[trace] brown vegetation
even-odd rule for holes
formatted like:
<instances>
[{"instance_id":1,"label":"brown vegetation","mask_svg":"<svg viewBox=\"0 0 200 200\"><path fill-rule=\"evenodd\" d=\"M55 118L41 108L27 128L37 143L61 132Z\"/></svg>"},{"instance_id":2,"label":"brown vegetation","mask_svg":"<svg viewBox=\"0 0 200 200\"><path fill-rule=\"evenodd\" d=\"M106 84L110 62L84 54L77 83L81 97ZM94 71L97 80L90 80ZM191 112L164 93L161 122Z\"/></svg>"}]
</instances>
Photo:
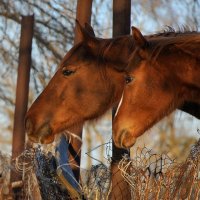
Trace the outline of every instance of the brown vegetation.
<instances>
[{"instance_id":1,"label":"brown vegetation","mask_svg":"<svg viewBox=\"0 0 200 200\"><path fill-rule=\"evenodd\" d=\"M148 149L146 147L142 148L138 148L136 154L132 160L130 157L126 156L120 161L116 169L120 173L131 189L131 199L166 200L173 199L181 199L198 200L200 197L200 181L199 177L200 161L200 139L191 149L190 153L185 162L178 163L165 154L159 155ZM92 200L95 199L107 199L111 191L112 184L111 183L111 176L110 167L102 163L91 167L89 170L81 169L81 183L82 193L86 199ZM34 162L35 150L30 150L24 152L16 161L15 167L20 174L23 167L26 169L26 177L23 184L24 188L24 195L25 199L34 199L39 198L40 195L38 190L37 181L34 174ZM9 166L8 158L2 155L0 162L4 165L1 165L2 175L1 182L6 184L6 176L8 172ZM113 197L113 199L125 199L128 187L126 188L122 188L119 182L113 186L119 191L117 196ZM5 196L5 191L7 191L7 184L1 185L1 188L5 188L1 191L1 195L4 195L4 199L8 199L8 191ZM52 181L57 179L55 175L52 180ZM51 154L46 154L47 158ZM113 175L116 178L117 173Z\"/></svg>"}]
</instances>

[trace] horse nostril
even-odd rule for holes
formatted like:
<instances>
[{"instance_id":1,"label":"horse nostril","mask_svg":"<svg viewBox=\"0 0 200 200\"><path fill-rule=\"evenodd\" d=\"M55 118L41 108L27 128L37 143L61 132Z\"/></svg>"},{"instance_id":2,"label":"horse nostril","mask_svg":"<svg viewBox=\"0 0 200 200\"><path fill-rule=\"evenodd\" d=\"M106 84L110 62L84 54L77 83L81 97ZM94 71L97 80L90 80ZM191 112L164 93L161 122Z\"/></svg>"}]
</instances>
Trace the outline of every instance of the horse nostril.
<instances>
[{"instance_id":1,"label":"horse nostril","mask_svg":"<svg viewBox=\"0 0 200 200\"><path fill-rule=\"evenodd\" d=\"M124 138L125 136L127 131L124 129L122 129L119 133L119 143L121 147L121 148L125 148L124 144L123 146Z\"/></svg>"},{"instance_id":2,"label":"horse nostril","mask_svg":"<svg viewBox=\"0 0 200 200\"><path fill-rule=\"evenodd\" d=\"M25 121L25 128L27 132L28 135L31 135L32 133L33 125L30 119L28 117Z\"/></svg>"},{"instance_id":3,"label":"horse nostril","mask_svg":"<svg viewBox=\"0 0 200 200\"><path fill-rule=\"evenodd\" d=\"M124 129L119 133L121 134L120 137L120 146L123 148L128 148L132 147L135 143L136 142L136 138L132 135L130 131Z\"/></svg>"}]
</instances>

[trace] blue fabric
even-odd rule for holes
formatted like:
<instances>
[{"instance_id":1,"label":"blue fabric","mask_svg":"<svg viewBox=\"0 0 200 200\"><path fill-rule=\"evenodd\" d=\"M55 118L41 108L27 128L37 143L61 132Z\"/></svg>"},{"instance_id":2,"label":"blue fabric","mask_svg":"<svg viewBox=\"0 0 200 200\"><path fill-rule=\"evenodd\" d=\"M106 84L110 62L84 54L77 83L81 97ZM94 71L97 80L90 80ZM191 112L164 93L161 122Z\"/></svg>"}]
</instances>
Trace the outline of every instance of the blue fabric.
<instances>
[{"instance_id":1,"label":"blue fabric","mask_svg":"<svg viewBox=\"0 0 200 200\"><path fill-rule=\"evenodd\" d=\"M68 152L69 144L65 136L63 135L62 135L59 143L56 147L56 155L60 155L58 156L56 156L57 164L62 171L62 173L67 182L70 183L71 186L79 192L80 192L80 190L78 182L77 182L72 170L69 164L69 159Z\"/></svg>"}]
</instances>

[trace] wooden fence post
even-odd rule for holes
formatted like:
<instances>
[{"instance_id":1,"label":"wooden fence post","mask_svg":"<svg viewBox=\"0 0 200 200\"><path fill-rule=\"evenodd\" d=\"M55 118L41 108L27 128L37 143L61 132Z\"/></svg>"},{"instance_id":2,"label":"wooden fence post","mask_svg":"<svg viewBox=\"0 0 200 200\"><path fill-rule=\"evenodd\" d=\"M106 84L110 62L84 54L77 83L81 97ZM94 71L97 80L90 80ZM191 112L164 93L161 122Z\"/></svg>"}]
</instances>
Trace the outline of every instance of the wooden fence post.
<instances>
[{"instance_id":1,"label":"wooden fence post","mask_svg":"<svg viewBox=\"0 0 200 200\"><path fill-rule=\"evenodd\" d=\"M124 154L129 154L129 152L128 151L124 149L120 149L115 146L113 141L112 160L111 168L112 176L112 185L111 198L112 200L117 199L119 200L124 199L128 200L131 199L130 187L121 174L121 172L118 168L118 164ZM122 35L130 34L130 26L131 6L131 0L113 0L113 37L114 37ZM113 108L113 113L112 111L113 119L115 114L116 108Z\"/></svg>"},{"instance_id":2,"label":"wooden fence post","mask_svg":"<svg viewBox=\"0 0 200 200\"><path fill-rule=\"evenodd\" d=\"M90 23L91 21L92 7L93 0L87 0L81 1L83 0L78 0L77 3L77 7L76 18L83 27L85 23L91 24ZM75 32L74 45L78 43L79 41L80 43L80 38L81 40L79 33L75 27Z\"/></svg>"},{"instance_id":3,"label":"wooden fence post","mask_svg":"<svg viewBox=\"0 0 200 200\"><path fill-rule=\"evenodd\" d=\"M28 98L29 86L29 82L31 62L31 58L32 42L34 22L34 17L33 15L31 16L22 16L21 25L21 32L20 41L19 56L18 75L17 79L16 98L15 107L14 120L14 124L12 144L12 160L14 159L24 151L25 143L25 135L24 118L27 110ZM16 183L22 181L22 174L17 173L16 171L12 170L11 172L11 176L10 180L11 184ZM14 194L20 193L21 187L17 187L13 189ZM17 195L14 199L18 199Z\"/></svg>"}]
</instances>

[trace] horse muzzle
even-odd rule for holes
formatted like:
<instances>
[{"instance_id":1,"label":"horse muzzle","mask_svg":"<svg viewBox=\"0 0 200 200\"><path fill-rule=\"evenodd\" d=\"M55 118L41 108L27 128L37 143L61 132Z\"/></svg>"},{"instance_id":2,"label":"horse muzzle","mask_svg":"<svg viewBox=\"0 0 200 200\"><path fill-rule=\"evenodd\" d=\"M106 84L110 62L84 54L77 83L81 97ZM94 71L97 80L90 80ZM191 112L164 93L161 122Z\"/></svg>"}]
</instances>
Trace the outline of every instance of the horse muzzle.
<instances>
[{"instance_id":1,"label":"horse muzzle","mask_svg":"<svg viewBox=\"0 0 200 200\"><path fill-rule=\"evenodd\" d=\"M114 132L113 137L114 142L117 147L119 148L123 148L125 149L130 148L135 144L136 140L136 139L131 133L131 132L125 129L123 129L117 132Z\"/></svg>"},{"instance_id":2,"label":"horse muzzle","mask_svg":"<svg viewBox=\"0 0 200 200\"><path fill-rule=\"evenodd\" d=\"M27 118L25 124L26 131L28 136L28 138L31 142L35 143L48 144L53 142L54 140L54 136L52 132L52 130L48 122L43 124L44 125L41 125L38 129L34 130L34 128L33 124L29 118Z\"/></svg>"}]
</instances>

